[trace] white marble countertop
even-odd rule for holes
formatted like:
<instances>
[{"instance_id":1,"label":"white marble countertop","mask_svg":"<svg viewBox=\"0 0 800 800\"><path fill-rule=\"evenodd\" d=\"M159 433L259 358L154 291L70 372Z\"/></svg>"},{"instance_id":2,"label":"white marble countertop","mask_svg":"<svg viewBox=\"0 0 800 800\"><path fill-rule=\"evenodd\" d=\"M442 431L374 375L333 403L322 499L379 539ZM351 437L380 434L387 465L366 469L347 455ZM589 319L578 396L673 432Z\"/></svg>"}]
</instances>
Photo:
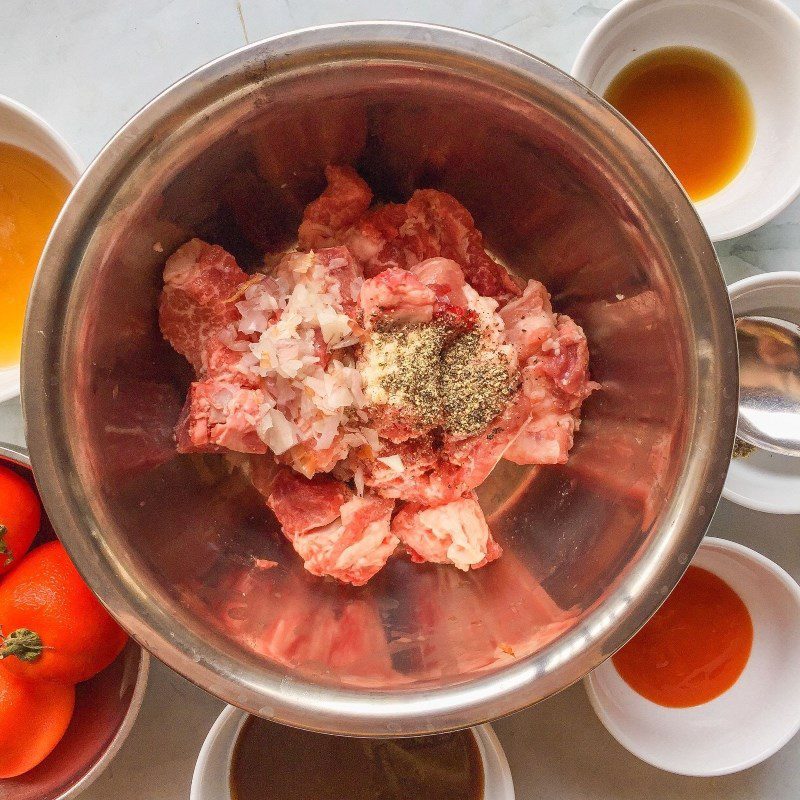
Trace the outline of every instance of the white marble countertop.
<instances>
[{"instance_id":1,"label":"white marble countertop","mask_svg":"<svg viewBox=\"0 0 800 800\"><path fill-rule=\"evenodd\" d=\"M184 74L221 54L266 36L316 24L359 19L403 19L432 22L475 30L525 49L567 70L585 36L615 1L611 0L354 0L342 4L326 0L9 0L0 0L0 30L4 31L0 59L0 91L30 106L58 129L88 163L111 136L139 107ZM646 797L668 800L699 798L779 800L800 797L800 736L767 762L737 775L710 779L679 778L643 764L616 743L593 715L580 684L551 699L495 724L510 759L519 800L550 798L605 800ZM134 731L106 773L82 796L87 800L183 800L187 798L193 766L203 738L224 704L155 663L145 703ZM761 271L800 269L800 202L795 203L771 223L748 235L720 245L718 251L728 282ZM722 500L709 532L755 547L800 578L800 517L774 517L741 509ZM18 400L0 405L0 440L23 444L24 438ZM787 4L800 13L800 0L788 0Z\"/></svg>"}]
</instances>

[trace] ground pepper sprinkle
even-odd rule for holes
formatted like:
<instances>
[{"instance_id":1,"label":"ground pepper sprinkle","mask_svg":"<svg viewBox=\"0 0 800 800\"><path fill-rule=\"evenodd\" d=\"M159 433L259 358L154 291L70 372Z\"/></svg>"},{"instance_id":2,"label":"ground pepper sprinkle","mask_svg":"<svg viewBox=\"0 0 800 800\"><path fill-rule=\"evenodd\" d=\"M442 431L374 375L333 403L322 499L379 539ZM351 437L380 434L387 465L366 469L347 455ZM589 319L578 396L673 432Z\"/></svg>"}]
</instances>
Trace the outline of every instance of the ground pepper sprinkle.
<instances>
[{"instance_id":1,"label":"ground pepper sprinkle","mask_svg":"<svg viewBox=\"0 0 800 800\"><path fill-rule=\"evenodd\" d=\"M432 323L389 327L374 332L370 346L373 351L372 360L387 401L411 421L423 427L440 427L452 435L465 437L480 433L500 412L515 389L515 379L511 376L507 359L488 344L479 331L472 331L453 335L453 331L440 323Z\"/></svg>"},{"instance_id":2,"label":"ground pepper sprinkle","mask_svg":"<svg viewBox=\"0 0 800 800\"><path fill-rule=\"evenodd\" d=\"M440 385L440 358L447 331L436 325L407 325L382 330L373 334L371 345L376 351L375 363L381 375L380 384L388 396L389 404L410 409L415 420L426 426L436 425L442 416L442 401Z\"/></svg>"},{"instance_id":3,"label":"ground pepper sprinkle","mask_svg":"<svg viewBox=\"0 0 800 800\"><path fill-rule=\"evenodd\" d=\"M459 437L466 437L479 433L501 412L513 391L507 360L492 348L486 347L482 336L477 332L470 332L459 336L442 351L440 380L445 427L448 432Z\"/></svg>"}]
</instances>

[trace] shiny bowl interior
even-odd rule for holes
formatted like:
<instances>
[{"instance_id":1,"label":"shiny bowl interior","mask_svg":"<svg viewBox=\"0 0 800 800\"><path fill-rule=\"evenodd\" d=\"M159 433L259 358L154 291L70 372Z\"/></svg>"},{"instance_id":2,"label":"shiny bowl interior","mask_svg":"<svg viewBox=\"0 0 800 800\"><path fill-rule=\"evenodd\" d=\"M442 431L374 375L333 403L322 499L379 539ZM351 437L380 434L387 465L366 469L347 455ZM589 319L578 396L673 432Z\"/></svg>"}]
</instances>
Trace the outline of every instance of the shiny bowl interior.
<instances>
[{"instance_id":1,"label":"shiny bowl interior","mask_svg":"<svg viewBox=\"0 0 800 800\"><path fill-rule=\"evenodd\" d=\"M111 665L93 678L78 685L74 713L66 732L54 750L37 767L21 776L0 781L0 800L70 800L87 788L104 770L126 738L136 718L144 696L149 668L149 656L135 641L131 641ZM17 472L33 484L33 479L27 454L24 450L0 443L0 464ZM43 515L41 529L34 542L34 547L56 538L49 520Z\"/></svg>"},{"instance_id":2,"label":"shiny bowl interior","mask_svg":"<svg viewBox=\"0 0 800 800\"><path fill-rule=\"evenodd\" d=\"M23 356L23 397L29 447L48 511L84 576L131 633L157 656L209 691L254 713L311 729L352 734L422 733L469 725L518 709L574 682L633 635L677 581L705 531L720 493L734 437L737 387L735 340L728 298L712 246L684 193L649 146L609 107L562 72L520 51L476 35L427 25L362 23L305 30L257 43L198 70L157 98L127 124L90 167L66 206L46 250L30 301ZM472 211L494 255L522 276L535 276L549 285L557 307L583 324L590 342L593 376L604 385L584 406L584 422L568 465L544 468L498 467L479 494L505 556L492 566L469 574L396 559L363 589L345 587L306 575L255 493L215 457L177 457L170 436L189 377L187 367L160 339L155 312L164 256L193 234L222 243L248 268L258 264L264 251L291 243L302 208L323 186L322 168L329 162L356 164L382 199L403 199L418 186L433 186L453 193ZM259 559L275 559L280 567L265 571Z\"/></svg>"}]
</instances>

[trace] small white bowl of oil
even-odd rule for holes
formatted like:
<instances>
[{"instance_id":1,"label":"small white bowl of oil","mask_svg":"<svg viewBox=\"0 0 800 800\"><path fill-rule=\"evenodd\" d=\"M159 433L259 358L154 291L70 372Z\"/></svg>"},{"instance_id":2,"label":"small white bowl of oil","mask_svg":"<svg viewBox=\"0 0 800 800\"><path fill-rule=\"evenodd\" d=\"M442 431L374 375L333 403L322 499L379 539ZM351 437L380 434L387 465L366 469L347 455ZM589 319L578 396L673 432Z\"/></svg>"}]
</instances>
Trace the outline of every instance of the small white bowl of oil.
<instances>
[{"instance_id":1,"label":"small white bowl of oil","mask_svg":"<svg viewBox=\"0 0 800 800\"><path fill-rule=\"evenodd\" d=\"M602 19L581 48L572 70L573 76L615 106L654 145L692 198L712 240L726 240L750 231L773 218L800 194L800 72L797 55L800 51L800 18L776 0L624 0Z\"/></svg>"},{"instance_id":2,"label":"small white bowl of oil","mask_svg":"<svg viewBox=\"0 0 800 800\"><path fill-rule=\"evenodd\" d=\"M705 538L683 579L649 623L623 649L589 675L585 683L591 704L608 731L633 754L657 768L683 775L712 777L736 772L758 764L781 749L800 730L800 588L789 574L767 558L740 544L717 538Z\"/></svg>"},{"instance_id":3,"label":"small white bowl of oil","mask_svg":"<svg viewBox=\"0 0 800 800\"><path fill-rule=\"evenodd\" d=\"M27 298L36 268L47 237L60 209L83 170L81 159L61 136L46 122L32 111L16 101L0 95L0 402L20 394L20 346Z\"/></svg>"},{"instance_id":4,"label":"small white bowl of oil","mask_svg":"<svg viewBox=\"0 0 800 800\"><path fill-rule=\"evenodd\" d=\"M317 798L376 796L380 790L380 797L458 798L462 800L514 800L515 796L511 773L503 749L492 728L486 724L450 734L387 741L329 736L296 730L257 718L233 706L227 706L213 725L201 749L192 778L189 800L249 800L288 796L292 792L304 797ZM472 754L468 760L472 767L453 771L454 762L444 755L459 738ZM473 773L475 766L480 774L465 782L461 773ZM337 781L347 781L347 787Z\"/></svg>"}]
</instances>

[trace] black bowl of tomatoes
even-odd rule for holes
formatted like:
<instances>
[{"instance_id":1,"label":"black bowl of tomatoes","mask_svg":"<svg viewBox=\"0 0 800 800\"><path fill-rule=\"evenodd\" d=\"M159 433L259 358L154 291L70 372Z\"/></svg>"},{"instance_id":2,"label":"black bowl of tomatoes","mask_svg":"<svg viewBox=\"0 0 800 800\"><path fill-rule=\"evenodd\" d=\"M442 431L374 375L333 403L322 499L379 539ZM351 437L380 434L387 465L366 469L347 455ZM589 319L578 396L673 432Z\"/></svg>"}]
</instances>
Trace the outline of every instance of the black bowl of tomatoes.
<instances>
[{"instance_id":1,"label":"black bowl of tomatoes","mask_svg":"<svg viewBox=\"0 0 800 800\"><path fill-rule=\"evenodd\" d=\"M124 741L139 711L146 687L149 664L148 654L128 637L88 589L64 550L42 507L25 450L0 444L0 800L68 800L87 787L103 770Z\"/></svg>"}]
</instances>

